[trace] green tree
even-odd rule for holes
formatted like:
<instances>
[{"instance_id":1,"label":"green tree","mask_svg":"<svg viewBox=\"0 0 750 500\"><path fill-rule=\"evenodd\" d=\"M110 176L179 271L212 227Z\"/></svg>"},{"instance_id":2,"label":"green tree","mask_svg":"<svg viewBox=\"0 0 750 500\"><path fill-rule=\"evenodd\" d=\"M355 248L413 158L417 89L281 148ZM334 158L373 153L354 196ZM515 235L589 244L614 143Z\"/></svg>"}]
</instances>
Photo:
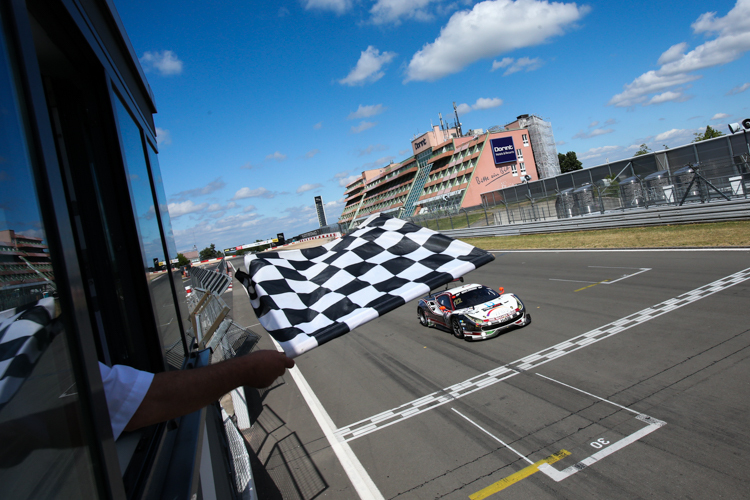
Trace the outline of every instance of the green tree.
<instances>
[{"instance_id":1,"label":"green tree","mask_svg":"<svg viewBox=\"0 0 750 500\"><path fill-rule=\"evenodd\" d=\"M185 266L190 264L190 260L185 257L182 253L178 253L177 255L178 263L177 263L179 267Z\"/></svg>"},{"instance_id":2,"label":"green tree","mask_svg":"<svg viewBox=\"0 0 750 500\"><path fill-rule=\"evenodd\" d=\"M582 169L582 163L578 160L575 152L570 151L565 154L558 153L558 159L560 166L561 172L564 173Z\"/></svg>"},{"instance_id":3,"label":"green tree","mask_svg":"<svg viewBox=\"0 0 750 500\"><path fill-rule=\"evenodd\" d=\"M723 136L724 134L718 130L713 128L709 124L706 128L705 133L694 133L695 138L693 142L698 142L709 139Z\"/></svg>"},{"instance_id":4,"label":"green tree","mask_svg":"<svg viewBox=\"0 0 750 500\"><path fill-rule=\"evenodd\" d=\"M634 156L638 156L647 154L652 152L648 146L644 143L639 146L640 149L634 154Z\"/></svg>"},{"instance_id":5,"label":"green tree","mask_svg":"<svg viewBox=\"0 0 750 500\"><path fill-rule=\"evenodd\" d=\"M221 255L221 252L217 251L213 243L209 246L200 251L199 256L201 260L206 260L215 258Z\"/></svg>"}]
</instances>

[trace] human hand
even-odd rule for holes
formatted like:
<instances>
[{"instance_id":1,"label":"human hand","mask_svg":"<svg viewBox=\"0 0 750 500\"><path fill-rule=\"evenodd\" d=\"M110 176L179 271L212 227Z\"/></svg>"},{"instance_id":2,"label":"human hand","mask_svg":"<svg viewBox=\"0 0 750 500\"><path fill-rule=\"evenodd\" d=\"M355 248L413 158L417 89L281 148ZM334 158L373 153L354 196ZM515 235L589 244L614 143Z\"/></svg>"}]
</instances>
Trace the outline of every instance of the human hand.
<instances>
[{"instance_id":1,"label":"human hand","mask_svg":"<svg viewBox=\"0 0 750 500\"><path fill-rule=\"evenodd\" d=\"M247 370L247 377L244 383L245 386L257 388L265 388L271 385L276 379L284 374L285 370L291 368L295 365L295 361L287 356L283 353L271 350L260 350L235 359L242 363Z\"/></svg>"}]
</instances>

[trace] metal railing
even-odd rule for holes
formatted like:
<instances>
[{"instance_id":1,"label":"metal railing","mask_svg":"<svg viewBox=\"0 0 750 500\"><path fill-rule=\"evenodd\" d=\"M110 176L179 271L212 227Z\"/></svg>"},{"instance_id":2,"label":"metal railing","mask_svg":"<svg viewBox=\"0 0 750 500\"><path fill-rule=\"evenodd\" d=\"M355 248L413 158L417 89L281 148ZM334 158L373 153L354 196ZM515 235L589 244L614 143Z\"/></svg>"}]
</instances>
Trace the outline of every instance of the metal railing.
<instances>
[{"instance_id":1,"label":"metal railing","mask_svg":"<svg viewBox=\"0 0 750 500\"><path fill-rule=\"evenodd\" d=\"M604 229L704 222L722 222L742 220L750 220L750 199L741 199L728 202L705 204L694 204L679 206L666 205L622 211L612 211L604 214L596 213L588 216L563 219L532 221L524 223L445 230L441 232L455 238L466 238L488 236L503 236L527 234L550 233L600 229Z\"/></svg>"},{"instance_id":2,"label":"metal railing","mask_svg":"<svg viewBox=\"0 0 750 500\"><path fill-rule=\"evenodd\" d=\"M227 274L226 260L221 260L216 271L202 268L198 266L194 266L190 268L191 283L194 289L203 289L221 295L226 291L232 282L232 277Z\"/></svg>"}]
</instances>

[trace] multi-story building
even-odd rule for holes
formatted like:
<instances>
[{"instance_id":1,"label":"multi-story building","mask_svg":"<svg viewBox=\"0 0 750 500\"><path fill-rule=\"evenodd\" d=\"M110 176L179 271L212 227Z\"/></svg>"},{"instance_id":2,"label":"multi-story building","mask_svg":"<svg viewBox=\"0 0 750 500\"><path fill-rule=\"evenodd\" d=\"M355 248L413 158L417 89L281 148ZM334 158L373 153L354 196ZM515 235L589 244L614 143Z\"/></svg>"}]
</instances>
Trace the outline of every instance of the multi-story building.
<instances>
[{"instance_id":1,"label":"multi-story building","mask_svg":"<svg viewBox=\"0 0 750 500\"><path fill-rule=\"evenodd\" d=\"M459 129L434 126L432 130L413 139L411 144L414 155L398 163L393 163L383 168L365 171L360 178L347 185L345 193L346 204L338 223L347 224L358 221L373 213L389 213L402 218L439 209L453 209L477 206L482 202L481 193L560 174L550 124L533 115L522 115L504 127L495 127L487 131L474 130L463 136Z\"/></svg>"},{"instance_id":2,"label":"multi-story building","mask_svg":"<svg viewBox=\"0 0 750 500\"><path fill-rule=\"evenodd\" d=\"M27 297L22 300L37 300L54 290L54 276L48 248L43 239L19 234L12 230L1 230L0 235L0 308L4 310L14 306L21 302L20 296Z\"/></svg>"}]
</instances>

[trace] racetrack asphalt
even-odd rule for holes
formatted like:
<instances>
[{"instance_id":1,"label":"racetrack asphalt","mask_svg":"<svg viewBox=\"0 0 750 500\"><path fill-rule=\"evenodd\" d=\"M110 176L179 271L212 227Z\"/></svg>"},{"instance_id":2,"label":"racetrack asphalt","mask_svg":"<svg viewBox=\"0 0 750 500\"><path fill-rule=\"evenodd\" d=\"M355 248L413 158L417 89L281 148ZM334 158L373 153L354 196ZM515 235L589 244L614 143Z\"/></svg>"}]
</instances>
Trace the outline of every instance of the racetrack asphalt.
<instances>
[{"instance_id":1,"label":"racetrack asphalt","mask_svg":"<svg viewBox=\"0 0 750 500\"><path fill-rule=\"evenodd\" d=\"M495 261L466 276L466 280L517 293L533 317L531 325L476 344L456 339L447 331L419 326L414 301L298 358L296 365L334 425L337 439L345 441L383 498L710 498L745 498L750 480L750 431L747 425L750 341L750 251L527 251L497 252ZM255 473L268 498L357 498L353 485L290 375L286 375L272 389L257 396L251 443L263 467ZM274 347L257 322L242 287L236 281L232 294L226 294L235 321L262 334L261 348Z\"/></svg>"}]
</instances>

